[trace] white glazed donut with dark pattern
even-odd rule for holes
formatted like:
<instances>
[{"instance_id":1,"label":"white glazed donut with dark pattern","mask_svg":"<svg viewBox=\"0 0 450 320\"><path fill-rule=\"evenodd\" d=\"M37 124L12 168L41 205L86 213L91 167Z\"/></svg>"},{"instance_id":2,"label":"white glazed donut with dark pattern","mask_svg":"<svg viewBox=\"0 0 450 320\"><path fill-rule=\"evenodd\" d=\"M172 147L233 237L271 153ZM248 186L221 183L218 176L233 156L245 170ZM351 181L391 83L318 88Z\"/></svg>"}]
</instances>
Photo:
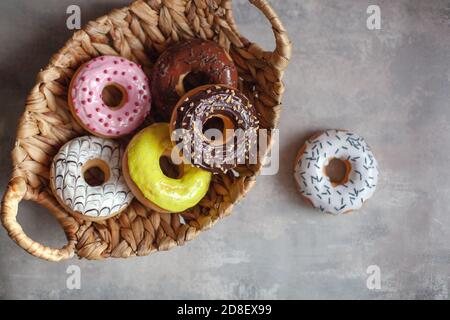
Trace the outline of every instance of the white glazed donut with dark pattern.
<instances>
[{"instance_id":1,"label":"white glazed donut with dark pattern","mask_svg":"<svg viewBox=\"0 0 450 320\"><path fill-rule=\"evenodd\" d=\"M335 215L361 208L362 204L372 196L376 189L378 178L378 171L377 162L365 140L354 133L338 130L328 130L320 135L309 139L301 150L296 160L294 176L302 196L309 200L313 206L324 212L330 213ZM347 170L346 179L340 183L336 184L330 181L325 169L332 159L338 159L346 163Z\"/></svg>"},{"instance_id":2,"label":"white glazed donut with dark pattern","mask_svg":"<svg viewBox=\"0 0 450 320\"><path fill-rule=\"evenodd\" d=\"M82 215L87 218L100 219L105 219L113 216L121 212L130 204L134 197L126 183L122 174L121 161L124 151L120 144L114 141L97 137L89 136L85 136L71 140L63 146L53 160L51 171L51 181L53 191L61 204L69 210ZM85 180L84 175L87 163L97 163L99 167L103 166L105 171L105 182L98 186L91 186Z\"/></svg>"}]
</instances>

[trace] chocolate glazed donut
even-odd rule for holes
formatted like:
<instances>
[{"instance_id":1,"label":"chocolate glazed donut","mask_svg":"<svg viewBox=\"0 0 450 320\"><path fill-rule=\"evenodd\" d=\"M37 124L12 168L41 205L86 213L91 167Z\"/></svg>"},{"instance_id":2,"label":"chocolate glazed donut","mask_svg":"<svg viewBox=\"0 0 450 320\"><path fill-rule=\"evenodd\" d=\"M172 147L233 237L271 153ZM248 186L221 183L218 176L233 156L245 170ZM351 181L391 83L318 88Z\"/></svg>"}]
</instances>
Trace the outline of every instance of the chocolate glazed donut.
<instances>
[{"instance_id":1,"label":"chocolate glazed donut","mask_svg":"<svg viewBox=\"0 0 450 320\"><path fill-rule=\"evenodd\" d=\"M249 163L249 159L255 159L255 154L259 122L255 108L250 103L246 96L234 88L222 85L205 85L190 91L180 99L173 112L170 124L172 135L172 140L181 154L182 158L195 166L214 173L224 173L240 164ZM215 129L211 135L209 129Z\"/></svg>"},{"instance_id":2,"label":"chocolate glazed donut","mask_svg":"<svg viewBox=\"0 0 450 320\"><path fill-rule=\"evenodd\" d=\"M158 59L153 69L151 85L154 104L156 110L166 121L170 119L173 108L181 97L188 91L202 85L209 84L222 84L237 88L238 76L237 69L228 53L215 42L198 39L191 39L182 42L171 47L162 54Z\"/></svg>"}]
</instances>

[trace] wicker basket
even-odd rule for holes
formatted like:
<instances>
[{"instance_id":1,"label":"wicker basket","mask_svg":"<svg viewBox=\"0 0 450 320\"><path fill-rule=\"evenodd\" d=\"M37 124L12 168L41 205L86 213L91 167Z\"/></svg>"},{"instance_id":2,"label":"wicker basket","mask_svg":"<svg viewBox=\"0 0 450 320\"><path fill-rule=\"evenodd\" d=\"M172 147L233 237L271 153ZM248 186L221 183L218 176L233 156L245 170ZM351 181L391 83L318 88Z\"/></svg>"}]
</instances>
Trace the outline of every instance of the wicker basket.
<instances>
[{"instance_id":1,"label":"wicker basket","mask_svg":"<svg viewBox=\"0 0 450 320\"><path fill-rule=\"evenodd\" d=\"M240 77L240 89L249 96L259 112L261 126L269 129L275 127L279 118L281 97L284 89L281 79L290 59L291 47L286 31L274 11L265 0L248 0L260 10L271 23L276 41L275 52L267 52L240 36L233 18L231 0L139 0L122 9L118 9L103 17L91 22L82 30L77 32L51 60L47 68L38 74L37 81L26 102L26 109L20 120L14 148L12 152L13 173L2 202L2 222L10 237L21 247L34 256L51 261L59 261L73 257L76 252L80 258L95 259L118 257L144 256L158 250L168 250L193 239L202 231L210 228L221 218L229 214L234 204L251 189L261 165L239 167L239 177L232 175L215 175L207 196L196 207L180 214L160 214L145 208L136 201L121 215L102 222L89 222L72 217L59 206L49 188L49 169L53 156L63 144L77 136L85 134L70 115L67 103L67 89L73 74L81 64L98 55L119 55L141 64L148 75L155 59L169 44L188 38L196 37L215 40L229 52L238 68ZM32 200L47 208L59 222L69 241L62 249L50 248L34 241L26 235L17 221L18 203L23 200Z\"/></svg>"}]
</instances>

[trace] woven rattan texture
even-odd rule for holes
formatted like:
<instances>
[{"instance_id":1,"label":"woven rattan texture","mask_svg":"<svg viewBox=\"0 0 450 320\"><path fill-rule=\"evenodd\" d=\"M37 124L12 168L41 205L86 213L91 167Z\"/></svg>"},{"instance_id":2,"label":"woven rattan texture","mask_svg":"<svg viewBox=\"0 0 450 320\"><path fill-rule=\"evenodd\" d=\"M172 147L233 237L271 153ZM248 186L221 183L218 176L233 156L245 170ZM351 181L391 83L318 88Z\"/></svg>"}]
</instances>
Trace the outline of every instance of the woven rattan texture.
<instances>
[{"instance_id":1,"label":"woven rattan texture","mask_svg":"<svg viewBox=\"0 0 450 320\"><path fill-rule=\"evenodd\" d=\"M77 136L86 134L71 117L67 102L67 92L71 77L81 64L99 55L119 55L141 64L148 76L155 59L172 43L192 37L214 40L228 51L238 68L240 77L240 88L252 101L259 113L261 127L271 129L277 125L284 86L281 80L291 54L291 46L286 31L276 14L265 0L249 0L252 4L262 12L272 26L276 42L275 52L266 52L240 35L233 19L231 0L139 0L87 24L85 28L75 33L62 49L53 56L48 66L38 74L36 84L27 99L25 111L19 122L16 141L12 153L13 173L2 203L2 222L10 237L21 247L34 256L51 261L58 261L70 258L76 254L81 258L96 259L119 257L144 256L156 251L168 250L193 239L202 231L209 229L221 218L229 214L234 204L242 198L254 184L261 165L238 167L237 174L215 175L207 196L195 207L180 214L160 214L147 209L136 201L121 215L101 222L90 222L74 218L59 206L49 189L49 168L54 155L63 144ZM30 239L24 232L16 219L20 200L32 200L47 208L59 222L66 234L68 242L62 249L49 248Z\"/></svg>"}]
</instances>

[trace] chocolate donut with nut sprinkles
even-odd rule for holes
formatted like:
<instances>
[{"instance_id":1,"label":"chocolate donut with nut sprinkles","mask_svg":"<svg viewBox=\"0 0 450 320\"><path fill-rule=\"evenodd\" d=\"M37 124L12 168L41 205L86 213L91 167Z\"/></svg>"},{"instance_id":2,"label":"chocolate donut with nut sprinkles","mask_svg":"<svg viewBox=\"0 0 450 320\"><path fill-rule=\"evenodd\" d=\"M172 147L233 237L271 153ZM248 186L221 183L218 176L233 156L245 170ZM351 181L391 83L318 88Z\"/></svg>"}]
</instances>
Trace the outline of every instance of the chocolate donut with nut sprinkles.
<instances>
[{"instance_id":1,"label":"chocolate donut with nut sprinkles","mask_svg":"<svg viewBox=\"0 0 450 320\"><path fill-rule=\"evenodd\" d=\"M222 84L237 88L238 78L238 73L235 65L228 53L219 45L212 41L207 41L199 39L190 39L174 45L165 51L158 59L154 67L151 84L152 94L154 105L158 113L167 121L170 119L174 107L182 96L187 92L199 86L209 84Z\"/></svg>"},{"instance_id":2,"label":"chocolate donut with nut sprinkles","mask_svg":"<svg viewBox=\"0 0 450 320\"><path fill-rule=\"evenodd\" d=\"M181 153L182 157L193 165L214 173L224 173L240 164L248 164L256 148L257 136L259 125L256 110L245 95L236 89L222 85L205 85L190 91L180 99L173 112L170 124L170 128L173 135L172 139ZM208 123L215 123L217 127L211 126L214 131L208 131Z\"/></svg>"}]
</instances>

